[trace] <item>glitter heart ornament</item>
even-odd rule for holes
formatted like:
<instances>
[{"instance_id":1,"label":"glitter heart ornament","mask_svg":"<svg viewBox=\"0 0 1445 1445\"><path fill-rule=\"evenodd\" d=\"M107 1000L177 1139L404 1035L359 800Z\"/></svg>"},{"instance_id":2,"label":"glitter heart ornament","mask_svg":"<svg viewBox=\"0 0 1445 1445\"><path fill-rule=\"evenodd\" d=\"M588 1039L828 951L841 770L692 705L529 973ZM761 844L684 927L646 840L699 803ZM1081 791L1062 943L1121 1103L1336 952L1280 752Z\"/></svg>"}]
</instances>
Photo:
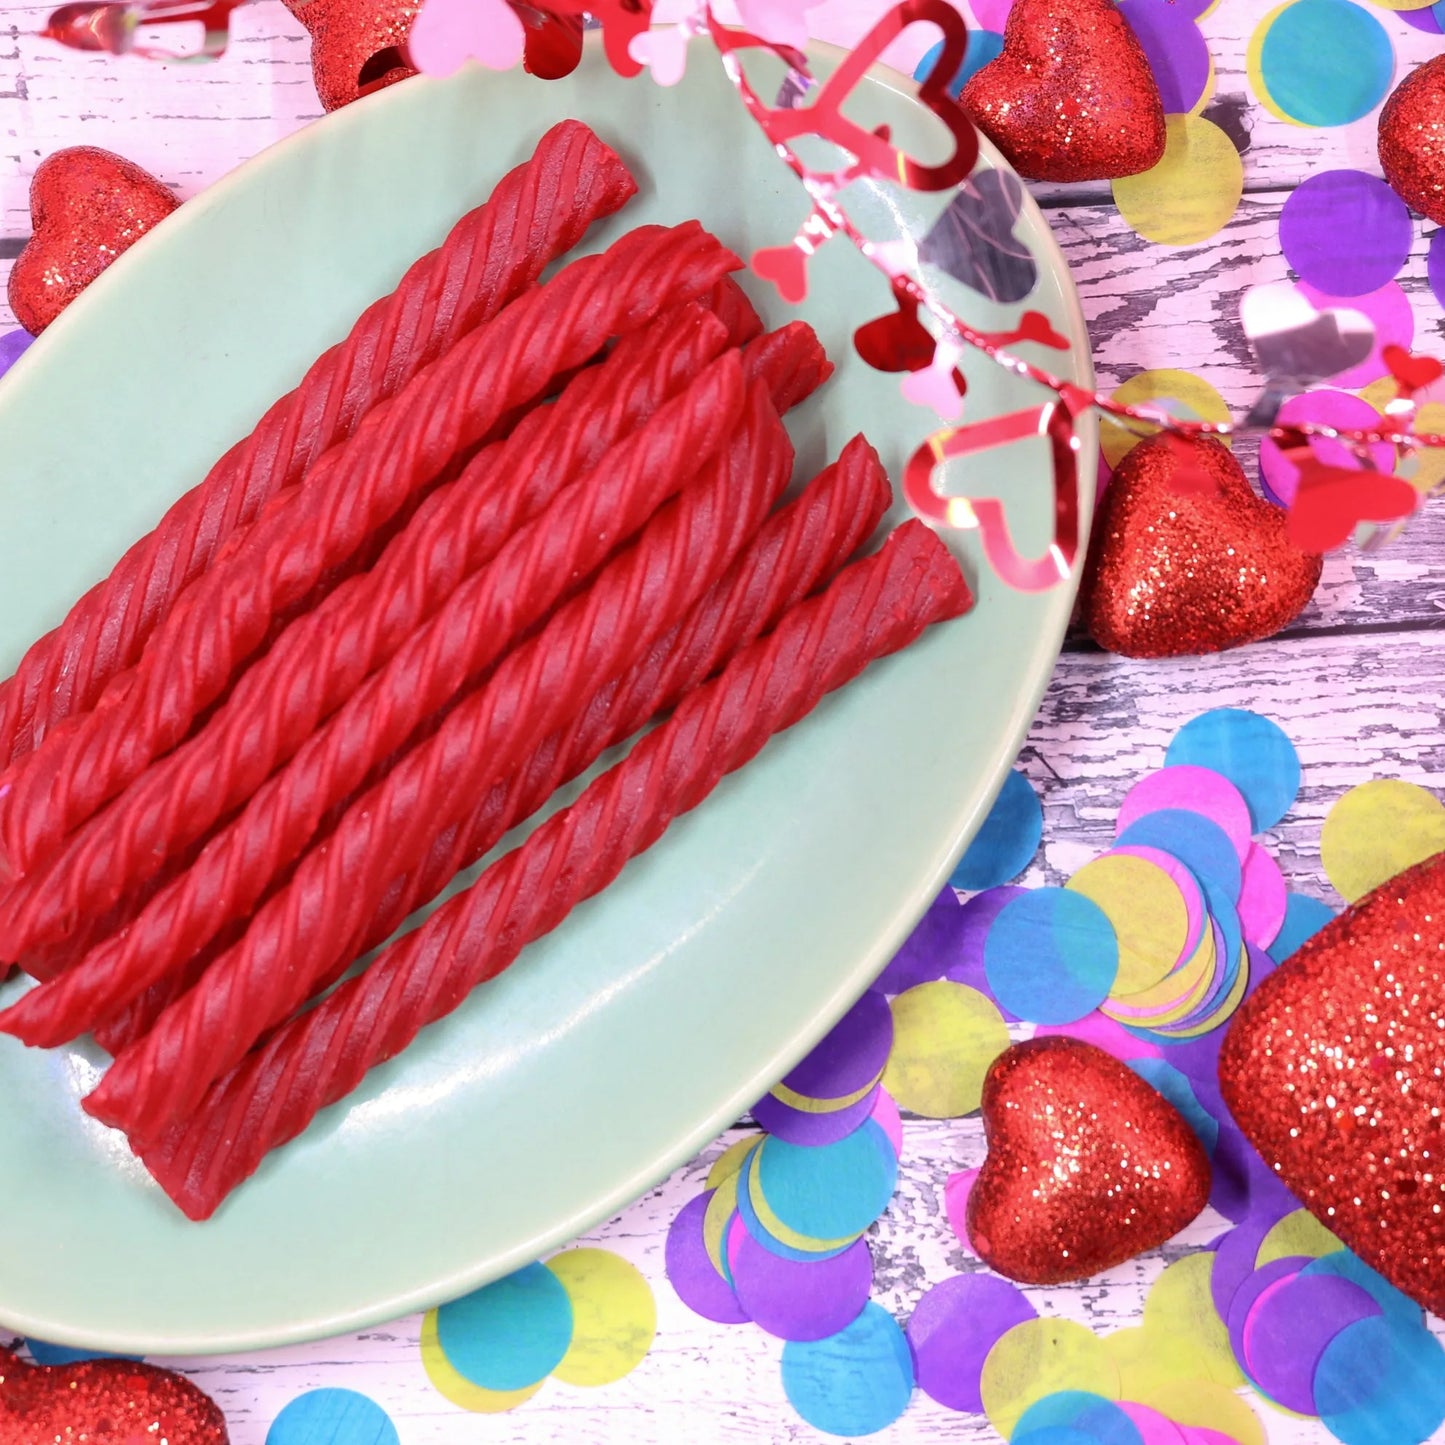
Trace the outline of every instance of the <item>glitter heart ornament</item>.
<instances>
[{"instance_id":1,"label":"glitter heart ornament","mask_svg":"<svg viewBox=\"0 0 1445 1445\"><path fill-rule=\"evenodd\" d=\"M1232 1021L1220 1052L1219 1076L1223 1097L1240 1128L1278 1177L1341 1241L1397 1287L1435 1314L1445 1314L1445 1070L1445 854L1438 854L1381 885L1323 928L1260 984Z\"/></svg>"},{"instance_id":2,"label":"glitter heart ornament","mask_svg":"<svg viewBox=\"0 0 1445 1445\"><path fill-rule=\"evenodd\" d=\"M1384 176L1394 190L1413 209L1437 224L1445 224L1445 55L1439 55L1414 69L1391 94L1381 111L1378 126L1378 154Z\"/></svg>"},{"instance_id":3,"label":"glitter heart ornament","mask_svg":"<svg viewBox=\"0 0 1445 1445\"><path fill-rule=\"evenodd\" d=\"M229 1433L221 1409L197 1387L175 1372L127 1360L108 1358L54 1366L31 1366L9 1351L0 1348L0 1445L38 1445L52 1441L85 1441L89 1445L130 1445L166 1440L169 1445L228 1445Z\"/></svg>"},{"instance_id":4,"label":"glitter heart ornament","mask_svg":"<svg viewBox=\"0 0 1445 1445\"><path fill-rule=\"evenodd\" d=\"M1024 178L1045 181L1109 180L1150 170L1163 156L1167 134L1159 91L1142 47L1113 0L1016 0L1006 20L1002 52L968 81L961 94L962 108Z\"/></svg>"},{"instance_id":5,"label":"glitter heart ornament","mask_svg":"<svg viewBox=\"0 0 1445 1445\"><path fill-rule=\"evenodd\" d=\"M1081 613L1092 636L1106 650L1135 658L1206 654L1269 637L1297 617L1313 595L1322 573L1323 557L1297 547L1288 534L1289 513L1255 496L1231 451L1210 438L1185 439L1162 434L1135 445L1116 469L1100 506L1083 583ZM1200 472L1212 485L1197 485Z\"/></svg>"},{"instance_id":6,"label":"glitter heart ornament","mask_svg":"<svg viewBox=\"0 0 1445 1445\"><path fill-rule=\"evenodd\" d=\"M283 0L287 8L310 34L313 78L321 104L329 112L416 73L405 48L422 0Z\"/></svg>"},{"instance_id":7,"label":"glitter heart ornament","mask_svg":"<svg viewBox=\"0 0 1445 1445\"><path fill-rule=\"evenodd\" d=\"M96 147L74 147L55 152L36 169L30 191L32 236L16 260L8 280L8 300L19 324L37 336L115 259L179 206L179 202L161 182L131 161Z\"/></svg>"},{"instance_id":8,"label":"glitter heart ornament","mask_svg":"<svg viewBox=\"0 0 1445 1445\"><path fill-rule=\"evenodd\" d=\"M1192 1221L1207 1204L1211 1182L1210 1164L1201 1143L1175 1108L1122 1062L1094 1045L1065 1036L1049 1036L1012 1046L993 1063L983 1085L982 1114L989 1152L968 1197L967 1231L974 1250L992 1270L1021 1283L1054 1284L1090 1278L1164 1242Z\"/></svg>"}]
</instances>

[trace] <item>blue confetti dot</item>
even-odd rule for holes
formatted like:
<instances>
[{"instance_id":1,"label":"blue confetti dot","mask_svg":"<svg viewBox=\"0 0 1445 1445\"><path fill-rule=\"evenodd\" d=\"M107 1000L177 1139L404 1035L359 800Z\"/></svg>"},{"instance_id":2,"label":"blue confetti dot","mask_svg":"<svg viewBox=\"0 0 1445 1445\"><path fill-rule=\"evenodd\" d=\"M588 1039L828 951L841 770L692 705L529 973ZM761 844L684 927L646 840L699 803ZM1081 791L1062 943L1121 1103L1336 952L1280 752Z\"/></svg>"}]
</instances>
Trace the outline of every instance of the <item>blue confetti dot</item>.
<instances>
[{"instance_id":1,"label":"blue confetti dot","mask_svg":"<svg viewBox=\"0 0 1445 1445\"><path fill-rule=\"evenodd\" d=\"M1314 1397L1322 1422L1343 1445L1422 1445L1445 1420L1445 1347L1421 1325L1407 1326L1384 1314L1351 1323L1326 1346L1315 1372Z\"/></svg>"},{"instance_id":2,"label":"blue confetti dot","mask_svg":"<svg viewBox=\"0 0 1445 1445\"><path fill-rule=\"evenodd\" d=\"M348 1389L324 1388L310 1391L291 1401L274 1420L266 1436L265 1445L399 1445L398 1431L386 1411L368 1397Z\"/></svg>"},{"instance_id":3,"label":"blue confetti dot","mask_svg":"<svg viewBox=\"0 0 1445 1445\"><path fill-rule=\"evenodd\" d=\"M798 1234L821 1240L832 1240L860 1234L883 1213L892 1197L897 1181L897 1158L883 1128L871 1118L856 1132L835 1143L816 1147L794 1145L774 1137L767 1138L757 1152L756 1172L759 1190L779 1222Z\"/></svg>"},{"instance_id":4,"label":"blue confetti dot","mask_svg":"<svg viewBox=\"0 0 1445 1445\"><path fill-rule=\"evenodd\" d=\"M787 1398L804 1421L815 1428L837 1436L852 1437L870 1435L894 1422L906 1409L914 1387L914 1368L908 1343L896 1321L880 1305L870 1302L854 1322L837 1334L816 1342L789 1342L782 1351L782 1381Z\"/></svg>"},{"instance_id":5,"label":"blue confetti dot","mask_svg":"<svg viewBox=\"0 0 1445 1445\"><path fill-rule=\"evenodd\" d=\"M469 1381L485 1389L503 1392L527 1388L544 1379L561 1362L571 1342L573 1329L572 1306L565 1287L545 1265L534 1264L439 1308L437 1316L438 1341L450 1364Z\"/></svg>"},{"instance_id":6,"label":"blue confetti dot","mask_svg":"<svg viewBox=\"0 0 1445 1445\"><path fill-rule=\"evenodd\" d=\"M1255 834L1272 827L1284 817L1299 791L1301 771L1298 753L1287 735L1273 720L1245 709L1222 708L1205 712L1181 728L1166 751L1166 765L1191 764L1209 768L1223 775L1237 787L1248 805Z\"/></svg>"},{"instance_id":7,"label":"blue confetti dot","mask_svg":"<svg viewBox=\"0 0 1445 1445\"><path fill-rule=\"evenodd\" d=\"M1211 881L1220 886L1232 903L1238 901L1242 884L1242 874L1239 856L1228 836L1218 824L1200 814L1184 809L1164 809L1141 816L1119 835L1115 844L1150 846L1168 853L1190 870L1201 883Z\"/></svg>"},{"instance_id":8,"label":"blue confetti dot","mask_svg":"<svg viewBox=\"0 0 1445 1445\"><path fill-rule=\"evenodd\" d=\"M1144 1445L1143 1437L1134 1422L1115 1402L1085 1391L1060 1391L1044 1397L1030 1406L1019 1420L1010 1438L1017 1445L1027 1441L1045 1445L1056 1438L1054 1432L1071 1428L1096 1445Z\"/></svg>"},{"instance_id":9,"label":"blue confetti dot","mask_svg":"<svg viewBox=\"0 0 1445 1445\"><path fill-rule=\"evenodd\" d=\"M1003 36L996 32L970 29L963 63L949 90L955 99L959 96L964 86L971 77L1000 54L1003 47ZM914 79L921 82L931 73L944 48L941 40L927 52L915 68Z\"/></svg>"},{"instance_id":10,"label":"blue confetti dot","mask_svg":"<svg viewBox=\"0 0 1445 1445\"><path fill-rule=\"evenodd\" d=\"M737 1211L750 1236L771 1253L782 1259L806 1263L833 1258L851 1247L851 1242L828 1249L802 1250L783 1243L764 1226L756 1211L751 1195L752 1177L759 1151L755 1149L747 1155L738 1176ZM724 1248L722 1255L724 1274L730 1285L732 1281L730 1265Z\"/></svg>"},{"instance_id":11,"label":"blue confetti dot","mask_svg":"<svg viewBox=\"0 0 1445 1445\"><path fill-rule=\"evenodd\" d=\"M984 965L989 988L1003 1007L1018 1016L1044 1024L1067 1024L1084 1017L1106 999L1118 973L1119 953L1117 937L1107 915L1086 896L1064 889L1045 886L1025 893L1009 902L996 918L985 942Z\"/></svg>"},{"instance_id":12,"label":"blue confetti dot","mask_svg":"<svg viewBox=\"0 0 1445 1445\"><path fill-rule=\"evenodd\" d=\"M35 1338L28 1337L24 1340L35 1363L42 1366L64 1365L91 1359L122 1359L138 1361L144 1357L137 1355L121 1355L103 1351L68 1347L49 1343Z\"/></svg>"},{"instance_id":13,"label":"blue confetti dot","mask_svg":"<svg viewBox=\"0 0 1445 1445\"><path fill-rule=\"evenodd\" d=\"M1199 1139L1208 1154L1212 1155L1218 1141L1220 1125L1218 1120L1203 1106L1187 1077L1172 1065L1161 1059L1139 1058L1127 1061L1127 1065L1176 1108Z\"/></svg>"},{"instance_id":14,"label":"blue confetti dot","mask_svg":"<svg viewBox=\"0 0 1445 1445\"><path fill-rule=\"evenodd\" d=\"M1342 1249L1325 1255L1311 1262L1300 1273L1309 1275L1330 1274L1347 1279L1363 1288L1380 1307L1384 1315L1404 1327L1418 1327L1424 1318L1422 1308L1351 1251Z\"/></svg>"},{"instance_id":15,"label":"blue confetti dot","mask_svg":"<svg viewBox=\"0 0 1445 1445\"><path fill-rule=\"evenodd\" d=\"M1334 911L1326 904L1309 896L1291 892L1288 897L1286 917L1279 933L1266 952L1278 963L1282 963L1310 938L1335 917Z\"/></svg>"},{"instance_id":16,"label":"blue confetti dot","mask_svg":"<svg viewBox=\"0 0 1445 1445\"><path fill-rule=\"evenodd\" d=\"M1033 859L1041 841L1043 824L1041 803L1022 772L1015 770L1009 773L999 794L983 824L955 869L950 880L955 889L979 891L1004 884L1022 873Z\"/></svg>"},{"instance_id":17,"label":"blue confetti dot","mask_svg":"<svg viewBox=\"0 0 1445 1445\"><path fill-rule=\"evenodd\" d=\"M1345 125L1361 118L1382 102L1393 78L1394 56L1389 38L1380 21L1350 0L1298 0L1277 14L1264 37L1260 58L1260 71L1268 97L1287 115L1305 125L1323 127Z\"/></svg>"}]
</instances>

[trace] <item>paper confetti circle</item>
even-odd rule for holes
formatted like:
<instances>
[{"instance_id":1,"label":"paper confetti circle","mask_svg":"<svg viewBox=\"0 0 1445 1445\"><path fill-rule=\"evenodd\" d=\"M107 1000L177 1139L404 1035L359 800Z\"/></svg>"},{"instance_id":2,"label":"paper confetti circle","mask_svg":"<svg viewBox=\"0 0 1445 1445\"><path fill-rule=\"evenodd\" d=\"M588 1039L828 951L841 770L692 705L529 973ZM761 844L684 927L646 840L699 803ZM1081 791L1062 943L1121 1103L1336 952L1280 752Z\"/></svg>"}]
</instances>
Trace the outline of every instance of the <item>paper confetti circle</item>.
<instances>
[{"instance_id":1,"label":"paper confetti circle","mask_svg":"<svg viewBox=\"0 0 1445 1445\"><path fill-rule=\"evenodd\" d=\"M1271 719L1251 710L1219 707L1198 715L1179 730L1166 751L1165 765L1192 764L1211 769L1230 780L1245 799L1254 833L1264 832L1283 819L1299 792L1301 769L1298 753L1284 730Z\"/></svg>"},{"instance_id":2,"label":"paper confetti circle","mask_svg":"<svg viewBox=\"0 0 1445 1445\"><path fill-rule=\"evenodd\" d=\"M738 1301L732 1286L710 1260L703 1238L703 1221L713 1194L709 1191L692 1198L676 1216L669 1227L664 1250L665 1270L674 1290L692 1312L717 1324L744 1324L748 1317Z\"/></svg>"},{"instance_id":3,"label":"paper confetti circle","mask_svg":"<svg viewBox=\"0 0 1445 1445\"><path fill-rule=\"evenodd\" d=\"M1006 884L1023 872L1032 860L1041 840L1043 824L1042 809L1037 795L1024 774L1016 769L1007 774L1002 788L978 832L954 870L950 882L957 889L975 892Z\"/></svg>"},{"instance_id":4,"label":"paper confetti circle","mask_svg":"<svg viewBox=\"0 0 1445 1445\"><path fill-rule=\"evenodd\" d=\"M915 1359L918 1386L935 1401L953 1410L981 1413L984 1409L979 1383L985 1359L997 1341L1013 1327L1038 1317L1035 1307L1014 1284L985 1273L955 1276L931 1287L920 1299L905 1331Z\"/></svg>"},{"instance_id":5,"label":"paper confetti circle","mask_svg":"<svg viewBox=\"0 0 1445 1445\"><path fill-rule=\"evenodd\" d=\"M1112 398L1122 404L1133 406L1149 406L1182 420L1197 420L1224 423L1231 420L1229 409L1220 393L1209 383L1193 373L1176 369L1151 369L1136 373L1113 391ZM1100 446L1109 467L1117 467L1130 450L1144 438L1142 434L1127 428L1105 416L1100 420Z\"/></svg>"},{"instance_id":6,"label":"paper confetti circle","mask_svg":"<svg viewBox=\"0 0 1445 1445\"><path fill-rule=\"evenodd\" d=\"M1367 317L1375 329L1375 342L1365 361L1330 378L1334 386L1342 388L1361 388L1385 375L1388 370L1382 354L1384 346L1397 345L1408 350L1414 342L1415 320L1409 297L1395 280L1374 291L1357 297L1336 297L1322 291L1303 280L1296 284L1300 293L1318 310L1351 309Z\"/></svg>"},{"instance_id":7,"label":"paper confetti circle","mask_svg":"<svg viewBox=\"0 0 1445 1445\"><path fill-rule=\"evenodd\" d=\"M656 1305L650 1286L634 1265L609 1250L578 1247L549 1260L547 1267L562 1285L570 1301L573 1321L571 1343L553 1372L556 1378L573 1386L596 1387L612 1383L628 1374L643 1360L655 1337L657 1321Z\"/></svg>"},{"instance_id":8,"label":"paper confetti circle","mask_svg":"<svg viewBox=\"0 0 1445 1445\"><path fill-rule=\"evenodd\" d=\"M1257 1269L1286 1257L1316 1258L1335 1252L1343 1247L1338 1239L1306 1210L1300 1209L1285 1215L1272 1226L1261 1242L1254 1261Z\"/></svg>"},{"instance_id":9,"label":"paper confetti circle","mask_svg":"<svg viewBox=\"0 0 1445 1445\"><path fill-rule=\"evenodd\" d=\"M729 1259L739 1304L762 1330L787 1341L817 1341L835 1334L854 1321L867 1303L873 1279L873 1266L866 1239L859 1239L838 1255L808 1262L782 1260L753 1239L740 1220L729 1234Z\"/></svg>"},{"instance_id":10,"label":"paper confetti circle","mask_svg":"<svg viewBox=\"0 0 1445 1445\"><path fill-rule=\"evenodd\" d=\"M1356 1321L1334 1338L1322 1353L1313 1381L1315 1401L1323 1422L1343 1445L1423 1445L1445 1421L1445 1347L1422 1326L1408 1326L1384 1314Z\"/></svg>"},{"instance_id":11,"label":"paper confetti circle","mask_svg":"<svg viewBox=\"0 0 1445 1445\"><path fill-rule=\"evenodd\" d=\"M887 1208L897 1182L897 1158L881 1127L869 1120L856 1132L834 1144L814 1148L792 1145L778 1138L767 1138L750 1164L756 1187L775 1219L795 1234L830 1245L860 1234Z\"/></svg>"},{"instance_id":12,"label":"paper confetti circle","mask_svg":"<svg viewBox=\"0 0 1445 1445\"><path fill-rule=\"evenodd\" d=\"M849 1327L826 1339L814 1342L789 1342L782 1351L782 1381L787 1398L805 1422L820 1430L846 1438L872 1434L895 1421L907 1407L914 1385L913 1363L907 1341L894 1318L879 1305L870 1301Z\"/></svg>"},{"instance_id":13,"label":"paper confetti circle","mask_svg":"<svg viewBox=\"0 0 1445 1445\"><path fill-rule=\"evenodd\" d=\"M506 1412L533 1398L546 1382L542 1379L528 1387L513 1391L496 1391L488 1390L469 1381L452 1366L441 1346L438 1336L436 1309L424 1315L420 1335L420 1351L425 1372L431 1385L450 1403L474 1413L492 1414Z\"/></svg>"},{"instance_id":14,"label":"paper confetti circle","mask_svg":"<svg viewBox=\"0 0 1445 1445\"><path fill-rule=\"evenodd\" d=\"M1164 112L1169 115L1197 112L1206 98L1212 77L1212 66L1208 46L1199 28L1184 6L1171 0L1128 0L1120 8L1144 51L1157 84Z\"/></svg>"},{"instance_id":15,"label":"paper confetti circle","mask_svg":"<svg viewBox=\"0 0 1445 1445\"><path fill-rule=\"evenodd\" d=\"M1321 837L1321 863L1330 882L1347 902L1353 902L1401 871L1445 848L1445 804L1423 787L1398 779L1376 779L1349 789L1334 805L1324 821Z\"/></svg>"},{"instance_id":16,"label":"paper confetti circle","mask_svg":"<svg viewBox=\"0 0 1445 1445\"><path fill-rule=\"evenodd\" d=\"M1015 1429L1013 1441L1023 1445L1030 1441L1041 1442L1063 1438L1061 1432L1067 1431L1094 1445L1145 1445L1138 1428L1117 1402L1082 1390L1059 1391L1039 1400L1024 1413Z\"/></svg>"},{"instance_id":17,"label":"paper confetti circle","mask_svg":"<svg viewBox=\"0 0 1445 1445\"><path fill-rule=\"evenodd\" d=\"M1065 887L1091 900L1105 914L1116 936L1118 951L1117 973L1111 992L1116 995L1138 994L1163 980L1187 951L1190 931L1189 908L1183 893L1168 872L1145 859L1126 854L1106 854L1077 870Z\"/></svg>"},{"instance_id":18,"label":"paper confetti circle","mask_svg":"<svg viewBox=\"0 0 1445 1445\"><path fill-rule=\"evenodd\" d=\"M560 1364L571 1343L574 1316L567 1290L547 1265L535 1264L440 1307L437 1313L438 1341L449 1362L465 1379L487 1390L502 1392L522 1390L545 1378Z\"/></svg>"},{"instance_id":19,"label":"paper confetti circle","mask_svg":"<svg viewBox=\"0 0 1445 1445\"><path fill-rule=\"evenodd\" d=\"M1348 124L1366 115L1385 99L1394 73L1394 55L1388 35L1375 17L1351 0L1293 0L1271 12L1256 29L1247 49L1247 70L1258 99L1277 117L1305 126L1330 127Z\"/></svg>"},{"instance_id":20,"label":"paper confetti circle","mask_svg":"<svg viewBox=\"0 0 1445 1445\"><path fill-rule=\"evenodd\" d=\"M1288 399L1280 409L1278 419L1281 425L1313 423L1342 428L1380 426L1382 421L1380 413L1362 398L1338 390L1326 388L1304 393ZM1260 476L1269 497L1280 505L1292 505L1298 492L1299 470L1284 455L1275 441L1267 436L1260 444ZM1344 443L1327 438L1311 438L1310 448L1324 464L1353 470L1360 468L1360 462ZM1391 447L1379 443L1369 449L1378 469L1388 472L1393 469L1394 455Z\"/></svg>"},{"instance_id":21,"label":"paper confetti circle","mask_svg":"<svg viewBox=\"0 0 1445 1445\"><path fill-rule=\"evenodd\" d=\"M1121 177L1112 182L1113 198L1122 218L1142 237L1159 244L1180 247L1195 245L1218 233L1234 215L1243 193L1244 175L1242 159L1229 136L1213 122L1199 115L1166 115L1166 145L1163 157L1153 168L1138 175Z\"/></svg>"},{"instance_id":22,"label":"paper confetti circle","mask_svg":"<svg viewBox=\"0 0 1445 1445\"><path fill-rule=\"evenodd\" d=\"M1045 886L1011 901L996 919L985 946L985 969L991 991L1012 1013L1053 1025L1075 1021L1099 1006L1109 995L1119 971L1120 947L1108 917L1100 907L1082 894Z\"/></svg>"},{"instance_id":23,"label":"paper confetti circle","mask_svg":"<svg viewBox=\"0 0 1445 1445\"><path fill-rule=\"evenodd\" d=\"M914 988L892 999L895 1028L895 1044L882 1083L901 1108L928 1118L956 1118L979 1108L983 1082L990 1064L1010 1045L1007 1028L996 1006L974 988L944 980Z\"/></svg>"},{"instance_id":24,"label":"paper confetti circle","mask_svg":"<svg viewBox=\"0 0 1445 1445\"><path fill-rule=\"evenodd\" d=\"M1358 170L1341 169L1322 172L1309 177L1288 196L1280 214L1280 241L1285 258L1304 281L1329 294L1345 298L1371 293L1394 279L1408 258L1414 233L1407 205L1382 179Z\"/></svg>"},{"instance_id":25,"label":"paper confetti circle","mask_svg":"<svg viewBox=\"0 0 1445 1445\"><path fill-rule=\"evenodd\" d=\"M1305 942L1335 917L1334 911L1326 904L1308 896L1291 892L1288 896L1285 919L1280 931L1273 943L1267 946L1270 956L1277 962L1282 962L1289 957Z\"/></svg>"},{"instance_id":26,"label":"paper confetti circle","mask_svg":"<svg viewBox=\"0 0 1445 1445\"><path fill-rule=\"evenodd\" d=\"M266 1445L399 1445L398 1431L387 1412L369 1397L348 1389L324 1388L308 1391L289 1402L276 1417L266 1435Z\"/></svg>"},{"instance_id":27,"label":"paper confetti circle","mask_svg":"<svg viewBox=\"0 0 1445 1445\"><path fill-rule=\"evenodd\" d=\"M1102 1340L1085 1326L1064 1319L1042 1318L1023 1322L1006 1332L987 1354L981 1374L980 1393L985 1412L992 1426L1007 1439L1028 1408L1050 1394L1067 1390L1086 1391L1110 1400L1119 1398L1119 1372Z\"/></svg>"}]
</instances>

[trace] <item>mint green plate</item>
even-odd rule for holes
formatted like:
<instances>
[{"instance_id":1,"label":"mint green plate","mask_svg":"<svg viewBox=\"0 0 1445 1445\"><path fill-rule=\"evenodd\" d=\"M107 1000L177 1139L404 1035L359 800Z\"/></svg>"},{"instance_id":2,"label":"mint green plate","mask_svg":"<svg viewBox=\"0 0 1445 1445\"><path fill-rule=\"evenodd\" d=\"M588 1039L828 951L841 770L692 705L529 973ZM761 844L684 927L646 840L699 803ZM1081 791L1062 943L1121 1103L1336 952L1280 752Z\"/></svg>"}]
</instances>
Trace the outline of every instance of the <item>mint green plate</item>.
<instances>
[{"instance_id":1,"label":"mint green plate","mask_svg":"<svg viewBox=\"0 0 1445 1445\"><path fill-rule=\"evenodd\" d=\"M1012 764L1055 660L1073 593L1017 596L983 574L971 542L961 550L980 597L975 611L879 666L770 747L594 901L278 1155L206 1225L188 1223L148 1180L121 1140L78 1109L103 1057L87 1045L43 1054L0 1039L0 1211L11 1246L0 1252L0 1326L59 1343L154 1355L234 1351L344 1332L446 1300L537 1258L621 1209L732 1122L824 1033L873 978L942 884ZM806 212L802 191L756 132L709 51L694 45L685 82L673 90L613 76L595 51L566 82L468 71L447 82L413 80L339 112L266 152L184 207L110 269L32 348L0 388L0 667L7 673L25 649L334 339L562 116L586 119L634 165L642 195L593 239L598 246L635 223L698 217L741 254L788 239ZM862 429L880 449L892 475L935 422L850 350L853 328L888 308L884 282L839 240L812 263L808 318L840 367L831 384L791 420L802 474ZM1023 551L1044 549L1052 502L1041 442L976 461L977 491L1006 495ZM1091 381L1085 326L1063 260L1031 203L1019 223L1040 265L1031 299L1074 344L1062 368ZM857 116L935 161L946 143L903 79L880 70L855 96ZM972 417L1032 403L1039 393L975 357L965 361ZM1019 315L950 282L949 299L976 325L1001 328ZM939 213L943 196L896 197L915 224ZM751 278L747 286L774 323L795 314ZM862 195L857 215L876 226L883 208ZM1092 432L1082 447L1089 493L1096 450Z\"/></svg>"}]
</instances>

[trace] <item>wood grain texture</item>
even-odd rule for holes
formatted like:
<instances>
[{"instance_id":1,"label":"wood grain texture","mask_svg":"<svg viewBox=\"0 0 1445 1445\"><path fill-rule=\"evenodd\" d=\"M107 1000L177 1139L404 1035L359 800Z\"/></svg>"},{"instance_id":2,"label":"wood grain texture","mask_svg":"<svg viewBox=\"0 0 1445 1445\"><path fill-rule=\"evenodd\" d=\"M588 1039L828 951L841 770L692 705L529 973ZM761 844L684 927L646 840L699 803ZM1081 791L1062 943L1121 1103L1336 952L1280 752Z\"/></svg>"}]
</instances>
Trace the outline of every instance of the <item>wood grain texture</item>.
<instances>
[{"instance_id":1,"label":"wood grain texture","mask_svg":"<svg viewBox=\"0 0 1445 1445\"><path fill-rule=\"evenodd\" d=\"M1301 747L1305 779L1298 803L1270 840L1293 886L1338 904L1319 871L1319 824L1343 789L1376 776L1396 776L1436 787L1445 762L1445 577L1440 502L1387 551L1332 556L1311 609L1284 637L1215 658L1137 664L1073 643L1061 660L1021 759L1045 804L1045 846L1024 881L1059 883L1108 844L1119 799L1134 780L1159 765L1173 730L1204 708L1224 704L1254 707L1276 718ZM235 1445L262 1445L278 1410L308 1388L351 1387L370 1395L391 1413L404 1445L779 1445L827 1439L801 1423L782 1395L779 1344L750 1326L723 1328L692 1317L666 1284L661 1255L667 1226L737 1129L588 1238L634 1261L653 1283L659 1310L659 1337L644 1363L622 1383L592 1392L549 1383L535 1399L507 1416L466 1415L431 1387L419 1361L419 1318L313 1345L209 1361L176 1361L225 1408ZM1248 406L1257 388L1237 311L1245 287L1289 275L1276 243L1279 210L1293 185L1317 170L1344 165L1375 170L1373 117L1337 130L1307 131L1274 119L1253 101L1244 71L1245 47L1272 0L1225 0L1202 22L1217 68L1211 115L1240 118L1248 196L1231 224L1204 245L1176 250L1145 243L1120 221L1106 186L1037 189L1083 294L1102 382L1112 386L1143 368L1182 367L1205 377L1237 411ZM27 181L42 158L61 146L96 142L131 157L187 197L317 114L303 31L275 0L239 11L231 51L220 66L162 68L63 53L31 37L48 5L4 5L0 20L0 278L28 228ZM975 1266L943 1217L942 1192L948 1174L982 1159L979 1121L908 1120L898 1195L872 1234L877 1299L904 1320L928 1285ZM1208 1214L1171 1245L1075 1289L1032 1291L1041 1311L1086 1320L1102 1332L1136 1322L1144 1292L1169 1258L1207 1242L1223 1225ZM918 1394L900 1422L871 1438L889 1445L998 1439L985 1420L954 1415ZM1445 320L1425 284L1424 253L1431 227L1421 227L1401 282L1413 301L1421 348L1445 346ZM1331 1438L1320 1424L1281 1416L1255 1401L1274 1445L1321 1445ZM1395 44L1400 71L1441 50L1442 43L1377 10ZM881 9L881 0L828 0L829 35L846 40Z\"/></svg>"}]
</instances>

